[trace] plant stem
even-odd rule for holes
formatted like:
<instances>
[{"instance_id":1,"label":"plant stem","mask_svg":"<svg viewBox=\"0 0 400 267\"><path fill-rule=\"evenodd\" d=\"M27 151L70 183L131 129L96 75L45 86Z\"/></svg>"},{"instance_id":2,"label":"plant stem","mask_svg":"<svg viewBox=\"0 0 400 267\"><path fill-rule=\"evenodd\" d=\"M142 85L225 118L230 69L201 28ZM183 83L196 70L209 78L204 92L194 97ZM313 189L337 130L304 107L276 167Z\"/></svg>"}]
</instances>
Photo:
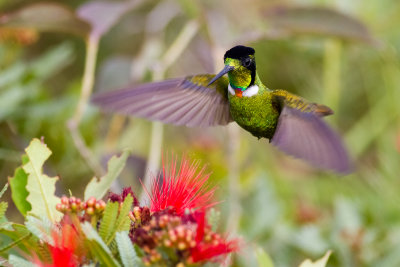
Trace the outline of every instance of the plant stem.
<instances>
[{"instance_id":1,"label":"plant stem","mask_svg":"<svg viewBox=\"0 0 400 267\"><path fill-rule=\"evenodd\" d=\"M85 66L82 84L81 93L77 108L74 115L73 120L79 125L81 120L93 88L94 83L96 60L97 62L97 57L99 42L99 38L97 35L91 34L87 42L87 48L85 62Z\"/></svg>"},{"instance_id":2,"label":"plant stem","mask_svg":"<svg viewBox=\"0 0 400 267\"><path fill-rule=\"evenodd\" d=\"M154 71L153 76L154 80L159 80L163 79L165 75L165 71L176 61L184 50L189 44L197 32L199 27L197 20L190 20L185 26L171 45L167 50L163 56L160 63ZM151 178L150 180L151 173L157 172L160 164L161 153L163 132L163 127L162 123L158 122L153 122L152 125L150 146L148 159L145 176L143 182L145 188L150 188L151 184ZM146 200L147 196L143 191L140 198L141 202Z\"/></svg>"},{"instance_id":3,"label":"plant stem","mask_svg":"<svg viewBox=\"0 0 400 267\"><path fill-rule=\"evenodd\" d=\"M94 229L97 229L98 216L96 215L92 215L91 218L91 224Z\"/></svg>"},{"instance_id":4,"label":"plant stem","mask_svg":"<svg viewBox=\"0 0 400 267\"><path fill-rule=\"evenodd\" d=\"M99 42L99 37L93 34L89 36L89 37L86 43L86 50L85 65L81 89L81 93L77 107L73 116L67 123L67 126L69 130L75 146L79 152L82 157L97 176L101 176L104 172L103 168L97 161L91 151L87 147L83 138L79 131L79 125L81 120L90 96L93 88L95 72L95 68L97 57L98 48Z\"/></svg>"}]
</instances>

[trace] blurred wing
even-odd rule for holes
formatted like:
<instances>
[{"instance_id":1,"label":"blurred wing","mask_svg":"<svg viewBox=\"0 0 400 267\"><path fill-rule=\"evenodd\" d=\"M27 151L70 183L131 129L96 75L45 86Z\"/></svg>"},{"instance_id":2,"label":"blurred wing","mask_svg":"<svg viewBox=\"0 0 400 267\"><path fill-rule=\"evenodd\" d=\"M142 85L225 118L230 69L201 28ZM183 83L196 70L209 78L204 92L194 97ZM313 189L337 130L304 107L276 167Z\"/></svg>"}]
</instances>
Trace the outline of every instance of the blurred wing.
<instances>
[{"instance_id":1,"label":"blurred wing","mask_svg":"<svg viewBox=\"0 0 400 267\"><path fill-rule=\"evenodd\" d=\"M100 94L94 96L92 102L103 109L128 115L132 115L160 121L177 125L185 125L190 127L201 126L225 125L232 121L229 110L229 104L227 96L228 80L226 77L222 77L210 86L206 86L215 75L197 75L180 79L175 79L139 85L138 86Z\"/></svg>"},{"instance_id":2,"label":"blurred wing","mask_svg":"<svg viewBox=\"0 0 400 267\"><path fill-rule=\"evenodd\" d=\"M318 114L303 112L299 110L284 106L279 118L277 128L273 137L271 143L283 151L295 157L303 159L307 161L317 168L333 170L333 171L344 174L351 172L351 166L348 154L340 138L322 119Z\"/></svg>"},{"instance_id":3,"label":"blurred wing","mask_svg":"<svg viewBox=\"0 0 400 267\"><path fill-rule=\"evenodd\" d=\"M301 97L288 92L289 91L279 89L277 90L273 90L272 95L273 93L274 100L276 100L277 101L279 106L283 106L283 105L300 111L309 113L310 112L316 114L321 117L331 115L333 114L333 111L328 107L327 106L316 103L311 103L305 99Z\"/></svg>"}]
</instances>

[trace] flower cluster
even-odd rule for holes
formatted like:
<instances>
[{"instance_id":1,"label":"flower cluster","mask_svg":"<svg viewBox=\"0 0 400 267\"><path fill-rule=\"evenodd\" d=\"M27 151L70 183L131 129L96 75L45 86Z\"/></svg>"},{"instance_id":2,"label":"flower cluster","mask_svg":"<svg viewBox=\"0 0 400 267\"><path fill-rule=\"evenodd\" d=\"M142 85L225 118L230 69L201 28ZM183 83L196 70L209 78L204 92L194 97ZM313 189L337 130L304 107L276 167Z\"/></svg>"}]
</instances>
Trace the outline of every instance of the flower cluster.
<instances>
[{"instance_id":1,"label":"flower cluster","mask_svg":"<svg viewBox=\"0 0 400 267\"><path fill-rule=\"evenodd\" d=\"M216 203L211 200L215 189L208 186L209 175L204 174L204 169L198 170L198 163L191 164L184 158L178 169L175 160L168 171L164 166L161 176L155 178L150 190L144 189L148 196L150 205L141 205L133 192L131 188L124 188L121 194L108 193L108 205L102 200L97 200L92 197L85 201L75 197L61 197L61 203L57 204L57 210L65 214L59 225L59 231L54 232L52 245L48 244L48 249L52 257L52 264L37 264L41 266L63 266L70 267L90 263L90 255L81 255L86 250L80 223L88 220L101 236L101 226L106 218L105 211L109 205L114 204L116 211L116 216L123 211L123 207L129 195L129 212L125 213L128 218L129 236L131 242L141 250L141 258L144 264L149 265L157 264L163 266L196 266L211 261L222 262L230 252L238 251L238 243L236 239L230 240L213 231L207 220L207 210ZM115 202L120 204L115 206Z\"/></svg>"},{"instance_id":2,"label":"flower cluster","mask_svg":"<svg viewBox=\"0 0 400 267\"><path fill-rule=\"evenodd\" d=\"M145 264L150 265L162 261L166 261L177 266L184 266L188 264L203 263L210 260L223 260L226 255L238 249L238 240L231 241L212 231L206 220L207 209L216 204L212 199L215 189L209 187L207 183L209 175L204 174L204 168L198 171L198 163L191 164L184 158L178 170L176 160L168 171L164 166L161 176L154 180L151 191L146 190L150 200L150 207L134 207L130 217L132 221L130 235L131 241L141 247L146 255L143 259ZM175 255L165 260L161 255Z\"/></svg>"},{"instance_id":3,"label":"flower cluster","mask_svg":"<svg viewBox=\"0 0 400 267\"><path fill-rule=\"evenodd\" d=\"M220 260L222 261L227 254L238 249L238 240L228 241L220 235L212 231L210 226L206 222L206 215L205 211L189 212L183 215L178 215L170 210L166 210L153 213L150 221L145 225L138 228L131 229L130 236L133 242L143 249L146 255L143 259L145 264L150 265L165 260L160 256L165 254L174 255L173 259L167 259L177 266L184 266L187 264L192 265L196 263L203 263L210 260L216 261Z\"/></svg>"},{"instance_id":4,"label":"flower cluster","mask_svg":"<svg viewBox=\"0 0 400 267\"><path fill-rule=\"evenodd\" d=\"M106 206L106 203L102 200L97 200L93 197L91 197L86 201L85 202L78 198L74 197L73 196L69 198L65 196L64 195L61 199L61 203L57 204L56 207L57 210L65 214L71 213L75 213L77 214L82 212L85 214L90 216L96 214L101 214L104 210Z\"/></svg>"}]
</instances>

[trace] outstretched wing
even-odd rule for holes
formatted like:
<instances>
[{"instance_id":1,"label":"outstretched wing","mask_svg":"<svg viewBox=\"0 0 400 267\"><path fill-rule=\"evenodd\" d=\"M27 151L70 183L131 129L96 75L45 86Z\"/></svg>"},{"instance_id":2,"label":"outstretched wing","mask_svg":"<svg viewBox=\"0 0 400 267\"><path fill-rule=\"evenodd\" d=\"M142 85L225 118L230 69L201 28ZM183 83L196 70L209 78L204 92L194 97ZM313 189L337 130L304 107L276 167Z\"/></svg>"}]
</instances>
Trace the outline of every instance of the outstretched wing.
<instances>
[{"instance_id":1,"label":"outstretched wing","mask_svg":"<svg viewBox=\"0 0 400 267\"><path fill-rule=\"evenodd\" d=\"M278 122L276 130L272 139L271 143L283 151L295 157L303 159L307 161L314 166L321 169L326 169L345 174L351 172L352 168L348 154L338 134L333 131L323 120L321 116L326 115L318 109L314 111L304 111L291 107L284 102Z\"/></svg>"},{"instance_id":2,"label":"outstretched wing","mask_svg":"<svg viewBox=\"0 0 400 267\"><path fill-rule=\"evenodd\" d=\"M92 102L97 105L106 110L124 114L147 118L151 120L156 120L177 125L185 125L191 127L200 126L204 127L208 126L225 125L232 121L229 110L229 104L227 95L228 81L227 77L222 77L210 86L207 85L215 75L210 75L206 74L187 77L182 79L173 79L159 82L149 83L110 92L98 94L93 97Z\"/></svg>"}]
</instances>

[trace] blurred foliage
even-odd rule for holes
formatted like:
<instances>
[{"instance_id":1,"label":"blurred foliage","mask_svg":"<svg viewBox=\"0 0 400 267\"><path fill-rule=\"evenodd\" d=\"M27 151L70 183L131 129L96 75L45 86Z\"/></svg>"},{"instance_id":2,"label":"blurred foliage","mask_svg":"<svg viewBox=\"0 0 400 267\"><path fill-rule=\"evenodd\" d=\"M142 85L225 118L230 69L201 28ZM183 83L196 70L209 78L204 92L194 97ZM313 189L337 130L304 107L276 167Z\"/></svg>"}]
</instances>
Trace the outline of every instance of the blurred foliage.
<instances>
[{"instance_id":1,"label":"blurred foliage","mask_svg":"<svg viewBox=\"0 0 400 267\"><path fill-rule=\"evenodd\" d=\"M400 39L398 33L400 22L400 3L394 0L352 1L292 0L282 1L226 1L152 0L137 2L135 7L117 15L99 35L100 41L95 61L94 92L111 90L132 82L137 83L157 78L157 71L168 50L185 27L194 21L199 26L192 39L166 71L165 78L213 71L221 66L224 51L236 44L252 45L256 50L258 73L269 88L283 88L317 102L331 106L336 112L329 120L344 137L356 166L354 174L344 177L318 171L277 151L264 140L258 140L234 126L205 129L192 129L165 125L163 153L186 154L207 164L223 200L221 218L236 218L237 229L229 230L246 238L242 251L234 260L234 266L256 266L259 246L270 255L275 266L298 266L304 258L320 258L329 249L333 251L327 266L396 266L400 264L400 180L400 104ZM51 176L61 173L59 184L80 196L94 170L75 145L66 122L74 116L80 97L89 32L78 27L84 34L78 35L56 29L33 28L34 24L11 26L8 16L27 6L26 1L0 1L0 65L0 176L4 184L19 163L22 151L33 137L43 136L55 154L46 165ZM151 136L151 122L136 118L126 118L102 113L90 105L84 111L78 130L92 153L91 158L104 167L111 154L127 149L134 152L114 189L129 184L138 187L138 179L144 176ZM51 1L53 5L68 5L67 10L82 20L82 1ZM237 201L237 217L229 216L232 199ZM236 190L228 183L233 174L238 176ZM7 218L18 219L18 214L9 206ZM87 20L93 32L95 22ZM120 1L109 1L117 5L125 5ZM231 148L237 149L232 157Z\"/></svg>"}]
</instances>

